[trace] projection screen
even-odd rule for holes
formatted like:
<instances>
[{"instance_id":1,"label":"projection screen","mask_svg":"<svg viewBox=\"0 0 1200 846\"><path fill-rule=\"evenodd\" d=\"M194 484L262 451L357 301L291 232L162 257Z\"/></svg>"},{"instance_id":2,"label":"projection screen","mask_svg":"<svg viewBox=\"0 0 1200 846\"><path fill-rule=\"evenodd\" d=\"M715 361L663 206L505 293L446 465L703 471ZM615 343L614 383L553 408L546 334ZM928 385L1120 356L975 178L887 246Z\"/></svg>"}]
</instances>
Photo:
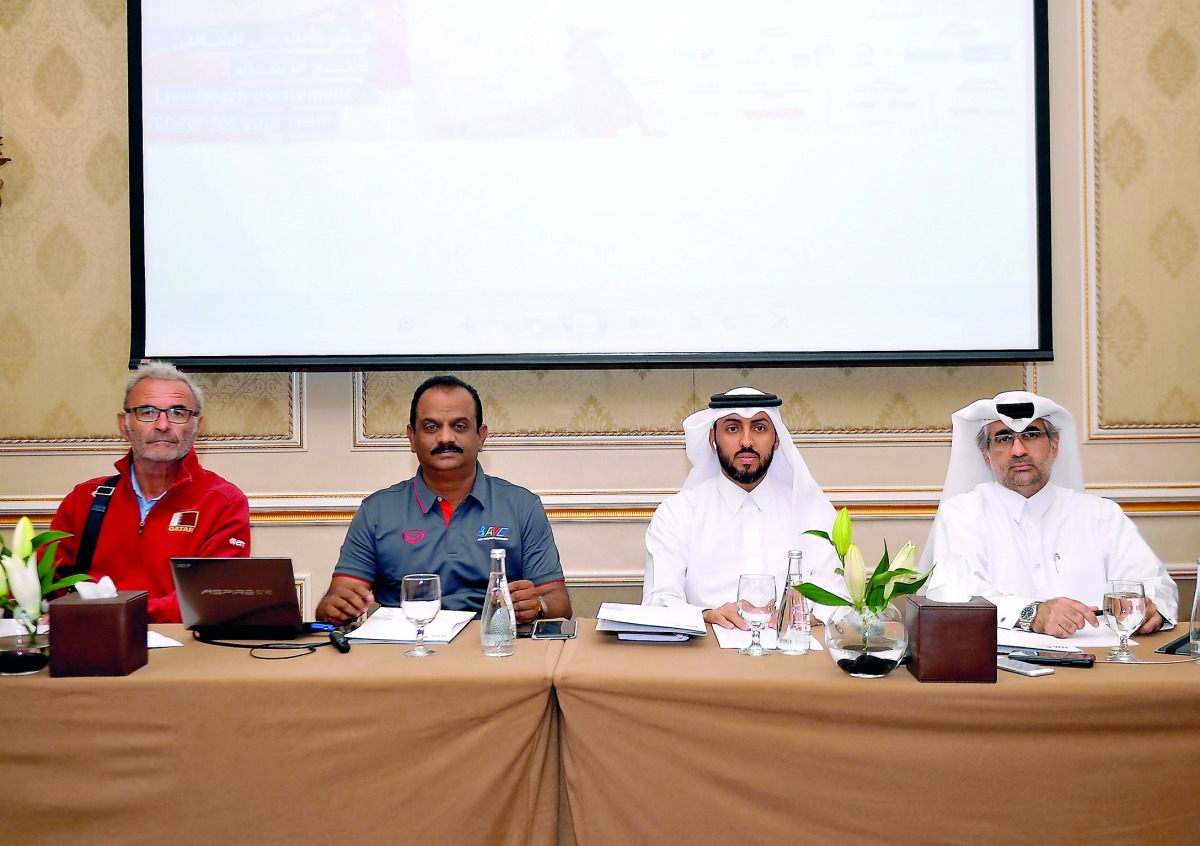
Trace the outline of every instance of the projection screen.
<instances>
[{"instance_id":1,"label":"projection screen","mask_svg":"<svg viewBox=\"0 0 1200 846\"><path fill-rule=\"evenodd\" d=\"M1044 360L1051 357L1048 67L1045 2L956 0L516 0L218 0L202 3L131 0L129 6L133 334L130 359L159 356L196 367L620 366Z\"/></svg>"}]
</instances>

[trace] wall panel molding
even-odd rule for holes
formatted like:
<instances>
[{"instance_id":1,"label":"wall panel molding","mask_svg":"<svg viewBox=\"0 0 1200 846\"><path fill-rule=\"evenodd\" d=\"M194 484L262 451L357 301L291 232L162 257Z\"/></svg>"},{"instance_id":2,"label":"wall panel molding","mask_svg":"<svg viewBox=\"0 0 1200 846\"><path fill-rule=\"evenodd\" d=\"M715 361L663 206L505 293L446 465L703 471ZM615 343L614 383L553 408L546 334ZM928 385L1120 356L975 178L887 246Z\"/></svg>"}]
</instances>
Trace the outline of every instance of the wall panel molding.
<instances>
[{"instance_id":1,"label":"wall panel molding","mask_svg":"<svg viewBox=\"0 0 1200 846\"><path fill-rule=\"evenodd\" d=\"M305 446L305 374L298 372L288 373L223 374L192 374L205 393L204 423L196 444L201 455L208 451L304 450ZM23 455L122 453L129 447L117 434L115 417L120 408L119 391L113 399L112 434L71 437L0 437L0 454Z\"/></svg>"},{"instance_id":2,"label":"wall panel molding","mask_svg":"<svg viewBox=\"0 0 1200 846\"><path fill-rule=\"evenodd\" d=\"M1088 438L1095 440L1182 440L1200 437L1200 337L1191 318L1200 312L1200 171L1195 142L1200 127L1200 79L1196 78L1200 49L1200 4L1135 4L1094 1L1082 4L1081 37L1083 42L1085 259L1084 280Z\"/></svg>"}]
</instances>

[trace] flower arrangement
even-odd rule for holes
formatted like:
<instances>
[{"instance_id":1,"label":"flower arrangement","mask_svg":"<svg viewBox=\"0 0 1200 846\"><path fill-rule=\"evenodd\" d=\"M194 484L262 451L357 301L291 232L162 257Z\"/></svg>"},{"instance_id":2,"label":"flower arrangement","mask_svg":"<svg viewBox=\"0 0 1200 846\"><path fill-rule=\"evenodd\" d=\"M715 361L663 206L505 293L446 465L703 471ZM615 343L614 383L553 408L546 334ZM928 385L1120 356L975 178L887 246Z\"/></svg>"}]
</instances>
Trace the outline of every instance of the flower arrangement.
<instances>
[{"instance_id":1,"label":"flower arrangement","mask_svg":"<svg viewBox=\"0 0 1200 846\"><path fill-rule=\"evenodd\" d=\"M55 581L54 559L58 541L71 535L67 532L49 531L35 535L32 520L23 516L17 523L12 538L12 548L7 547L0 536L0 608L11 610L13 616L31 635L36 633L38 621L44 611L43 601L46 596L89 578L87 574L77 574Z\"/></svg>"},{"instance_id":2,"label":"flower arrangement","mask_svg":"<svg viewBox=\"0 0 1200 846\"><path fill-rule=\"evenodd\" d=\"M804 533L823 538L832 544L841 563L835 572L843 576L849 595L849 600L811 583L806 583L796 586L803 596L817 603L828 606L850 606L862 617L877 616L888 604L892 598L915 593L924 585L931 571L922 575L912 568L915 560L915 546L909 540L894 558L890 558L885 541L883 555L873 572L868 577L862 553L852 541L852 527L847 508L842 508L838 513L832 528L832 537L822 530L810 530Z\"/></svg>"}]
</instances>

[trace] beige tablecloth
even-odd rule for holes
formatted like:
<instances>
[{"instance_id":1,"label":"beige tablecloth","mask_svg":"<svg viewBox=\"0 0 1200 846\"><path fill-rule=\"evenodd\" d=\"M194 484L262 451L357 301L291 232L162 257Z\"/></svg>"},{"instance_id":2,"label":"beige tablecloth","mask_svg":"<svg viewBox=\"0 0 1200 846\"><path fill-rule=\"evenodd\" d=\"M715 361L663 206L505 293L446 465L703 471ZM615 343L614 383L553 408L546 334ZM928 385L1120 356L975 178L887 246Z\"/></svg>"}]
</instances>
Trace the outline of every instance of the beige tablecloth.
<instances>
[{"instance_id":1,"label":"beige tablecloth","mask_svg":"<svg viewBox=\"0 0 1200 846\"><path fill-rule=\"evenodd\" d=\"M309 656L271 662L251 659L245 651L196 643L181 627L155 626L186 646L151 651L148 666L120 678L52 678L46 673L0 679L0 823L4 843L93 845L142 843L223 846L313 843L550 844L558 838L559 774L557 719L550 679L562 644L521 641L515 657L486 659L480 649L477 622L431 659L402 658L404 646L356 644L345 656L326 646Z\"/></svg>"},{"instance_id":2,"label":"beige tablecloth","mask_svg":"<svg viewBox=\"0 0 1200 846\"><path fill-rule=\"evenodd\" d=\"M718 648L712 636L679 645L622 643L593 631L589 620L577 640L567 643L554 677L560 707L564 773L575 838L580 846L644 844L1006 844L1065 843L1200 844L1200 666L1189 663L1164 666L1097 665L1091 669L1060 669L1052 676L1031 679L1001 672L998 684L919 684L903 667L882 680L850 679L823 653L754 659ZM1179 632L1142 639L1141 655L1167 661L1151 650Z\"/></svg>"}]
</instances>

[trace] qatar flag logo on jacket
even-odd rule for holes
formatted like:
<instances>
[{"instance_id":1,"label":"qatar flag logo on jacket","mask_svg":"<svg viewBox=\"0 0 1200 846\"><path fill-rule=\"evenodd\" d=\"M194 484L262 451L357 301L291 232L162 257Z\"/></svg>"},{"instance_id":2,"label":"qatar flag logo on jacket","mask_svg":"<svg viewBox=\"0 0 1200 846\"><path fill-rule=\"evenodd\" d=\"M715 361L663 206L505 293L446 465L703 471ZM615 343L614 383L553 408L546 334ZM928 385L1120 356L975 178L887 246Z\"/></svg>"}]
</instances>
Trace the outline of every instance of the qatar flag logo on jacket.
<instances>
[{"instance_id":1,"label":"qatar flag logo on jacket","mask_svg":"<svg viewBox=\"0 0 1200 846\"><path fill-rule=\"evenodd\" d=\"M195 529L198 523L199 515L199 511L184 511L182 512L176 512L172 517L168 529L171 532L179 532L192 533Z\"/></svg>"}]
</instances>

